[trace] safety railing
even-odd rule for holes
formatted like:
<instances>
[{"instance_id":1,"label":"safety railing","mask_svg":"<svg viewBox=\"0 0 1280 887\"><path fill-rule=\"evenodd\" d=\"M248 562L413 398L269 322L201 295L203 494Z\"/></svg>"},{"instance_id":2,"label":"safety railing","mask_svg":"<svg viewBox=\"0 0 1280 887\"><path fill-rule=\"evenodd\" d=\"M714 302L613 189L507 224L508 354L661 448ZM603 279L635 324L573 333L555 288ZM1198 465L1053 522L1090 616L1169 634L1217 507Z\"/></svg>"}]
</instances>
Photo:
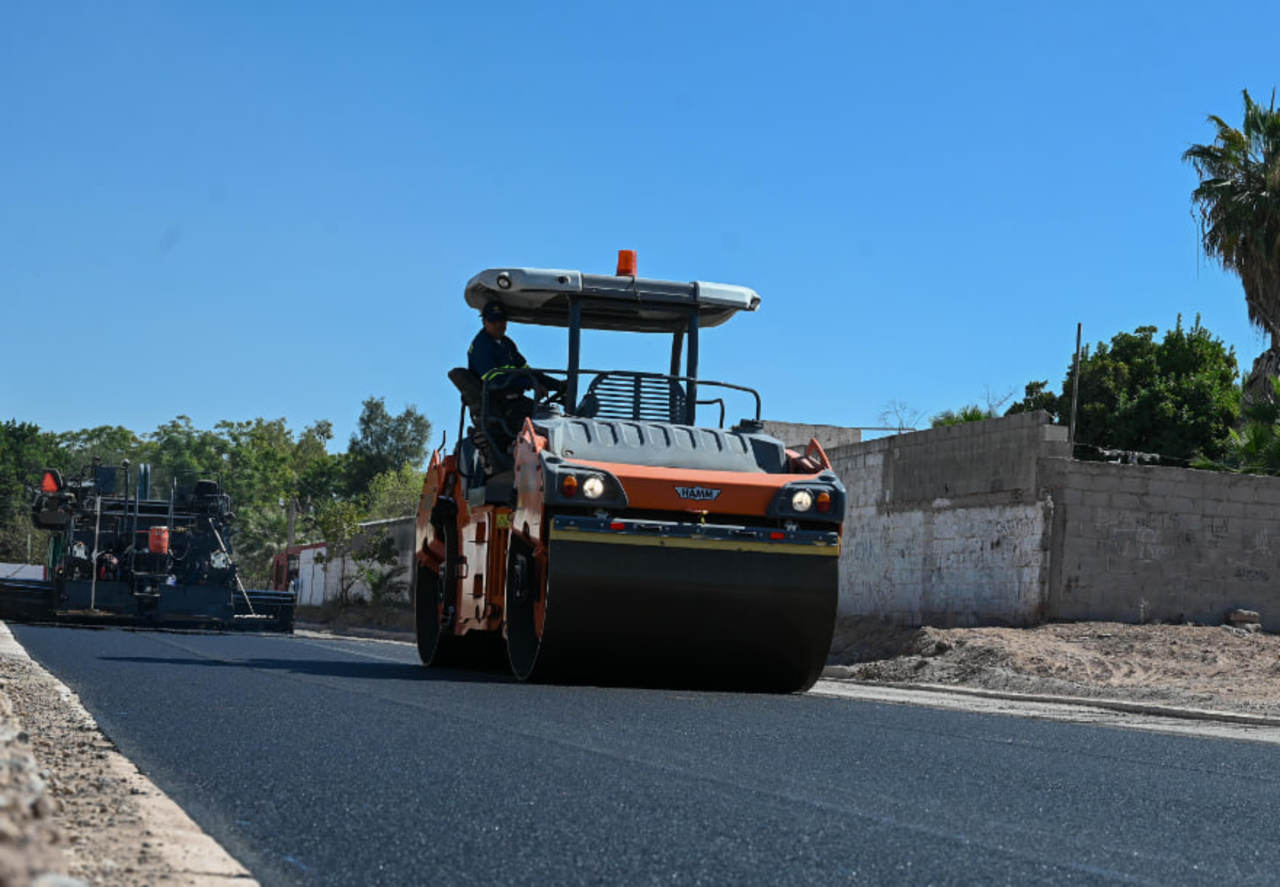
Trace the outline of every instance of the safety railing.
<instances>
[{"instance_id":1,"label":"safety railing","mask_svg":"<svg viewBox=\"0 0 1280 887\"><path fill-rule=\"evenodd\" d=\"M584 376L594 377L577 404L562 403L565 415L580 416L589 411L594 416L599 415L598 407L608 407L607 418L618 418L636 421L664 421L691 424L696 415L688 411L687 391L708 386L746 393L755 403L754 422L760 422L762 404L759 392L749 387L720 381L648 372L619 370L579 369L576 374L578 379ZM557 368L526 368L495 376L482 382L480 422L486 429L491 418L496 419L510 437L514 437L517 429L509 428L504 417L492 416L491 401L499 391L513 392L510 376L524 376L548 388L538 377L570 379L570 371ZM719 404L719 426L724 427L726 408L722 397L695 401L697 405ZM629 391L626 385L607 385L614 380L629 383ZM579 385L564 386L570 390L581 390ZM628 398L630 402L630 412L624 412Z\"/></svg>"}]
</instances>

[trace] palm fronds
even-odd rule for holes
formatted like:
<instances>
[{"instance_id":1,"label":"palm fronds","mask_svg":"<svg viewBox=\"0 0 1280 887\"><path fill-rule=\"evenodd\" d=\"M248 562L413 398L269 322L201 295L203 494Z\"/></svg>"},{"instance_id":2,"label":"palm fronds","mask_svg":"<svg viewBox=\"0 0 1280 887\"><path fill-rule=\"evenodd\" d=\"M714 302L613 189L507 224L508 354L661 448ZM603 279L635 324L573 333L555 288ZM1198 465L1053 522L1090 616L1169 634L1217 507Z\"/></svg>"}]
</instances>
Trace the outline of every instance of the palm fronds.
<instances>
[{"instance_id":1,"label":"palm fronds","mask_svg":"<svg viewBox=\"0 0 1280 887\"><path fill-rule=\"evenodd\" d=\"M1250 321L1272 336L1273 348L1280 344L1280 114L1276 110L1274 89L1269 106L1259 105L1243 90L1244 114L1241 127L1237 130L1215 114L1207 118L1217 129L1213 143L1192 145L1181 156L1194 167L1202 180L1191 196L1199 216L1203 246L1207 254L1240 277L1244 288Z\"/></svg>"}]
</instances>

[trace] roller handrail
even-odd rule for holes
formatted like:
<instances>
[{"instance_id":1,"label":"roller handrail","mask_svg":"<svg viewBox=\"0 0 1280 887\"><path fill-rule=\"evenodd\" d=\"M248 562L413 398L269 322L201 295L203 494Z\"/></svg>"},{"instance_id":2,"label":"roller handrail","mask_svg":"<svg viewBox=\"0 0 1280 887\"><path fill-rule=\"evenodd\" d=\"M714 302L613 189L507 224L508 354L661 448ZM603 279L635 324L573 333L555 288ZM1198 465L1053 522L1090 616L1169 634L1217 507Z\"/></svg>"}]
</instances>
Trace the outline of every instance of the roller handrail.
<instances>
[{"instance_id":1,"label":"roller handrail","mask_svg":"<svg viewBox=\"0 0 1280 887\"><path fill-rule=\"evenodd\" d=\"M694 382L699 386L707 385L745 392L753 397L755 404L755 422L761 421L762 400L758 391L747 386L692 377L642 371L591 369L578 369L575 375L602 375L607 374L638 379L652 379L680 383ZM486 424L489 419L489 395L491 384L512 375L525 375L534 376L541 374L554 377L561 376L568 378L570 373L567 369L522 367L497 374L482 382L481 423ZM725 418L723 399L698 400L699 405L720 402L721 410L721 428ZM566 404L566 414L571 415L576 406ZM511 431L503 422L504 430Z\"/></svg>"}]
</instances>

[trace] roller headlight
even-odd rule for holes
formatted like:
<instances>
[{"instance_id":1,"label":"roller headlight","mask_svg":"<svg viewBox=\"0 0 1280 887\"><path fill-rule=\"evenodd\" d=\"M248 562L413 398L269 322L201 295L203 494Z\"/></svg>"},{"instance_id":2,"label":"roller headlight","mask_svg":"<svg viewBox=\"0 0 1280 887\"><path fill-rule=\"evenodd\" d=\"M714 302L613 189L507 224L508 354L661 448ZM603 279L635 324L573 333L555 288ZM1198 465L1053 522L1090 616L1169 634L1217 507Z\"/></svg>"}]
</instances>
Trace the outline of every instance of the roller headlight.
<instances>
[{"instance_id":1,"label":"roller headlight","mask_svg":"<svg viewBox=\"0 0 1280 887\"><path fill-rule=\"evenodd\" d=\"M617 509L626 508L628 503L626 493L617 477L607 470L565 462L560 456L543 454L542 470L546 479L547 503L551 505L574 505L595 510L605 508L611 513Z\"/></svg>"},{"instance_id":2,"label":"roller headlight","mask_svg":"<svg viewBox=\"0 0 1280 887\"><path fill-rule=\"evenodd\" d=\"M813 507L813 496L811 492L802 489L794 492L791 498L791 506L794 511L799 512L807 512Z\"/></svg>"}]
</instances>

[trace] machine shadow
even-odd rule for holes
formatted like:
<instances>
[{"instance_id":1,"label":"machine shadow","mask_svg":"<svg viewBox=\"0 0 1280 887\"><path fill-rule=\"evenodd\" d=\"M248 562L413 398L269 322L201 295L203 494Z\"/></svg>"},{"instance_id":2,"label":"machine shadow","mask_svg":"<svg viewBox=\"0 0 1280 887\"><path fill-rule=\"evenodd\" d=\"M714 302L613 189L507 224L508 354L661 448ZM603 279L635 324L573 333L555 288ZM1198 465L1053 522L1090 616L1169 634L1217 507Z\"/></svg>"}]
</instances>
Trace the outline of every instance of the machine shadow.
<instances>
[{"instance_id":1,"label":"machine shadow","mask_svg":"<svg viewBox=\"0 0 1280 887\"><path fill-rule=\"evenodd\" d=\"M441 668L428 669L414 663L364 662L333 660L258 658L235 660L227 660L184 657L104 656L100 661L143 664L230 668L288 672L294 674L367 680L371 679L457 683L510 683L515 681L514 676L497 672Z\"/></svg>"}]
</instances>

